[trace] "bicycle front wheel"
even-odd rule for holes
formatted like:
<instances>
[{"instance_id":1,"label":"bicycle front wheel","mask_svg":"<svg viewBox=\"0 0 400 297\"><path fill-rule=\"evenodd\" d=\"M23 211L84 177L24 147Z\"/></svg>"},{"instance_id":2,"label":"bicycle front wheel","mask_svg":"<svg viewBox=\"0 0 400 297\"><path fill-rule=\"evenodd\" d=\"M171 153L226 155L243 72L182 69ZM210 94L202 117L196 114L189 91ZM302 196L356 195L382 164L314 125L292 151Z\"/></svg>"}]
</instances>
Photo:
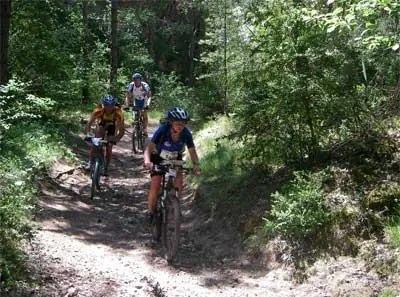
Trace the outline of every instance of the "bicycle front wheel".
<instances>
[{"instance_id":1,"label":"bicycle front wheel","mask_svg":"<svg viewBox=\"0 0 400 297\"><path fill-rule=\"evenodd\" d=\"M138 150L137 144L137 140L138 138L136 125L133 125L132 136L132 152L136 154Z\"/></svg>"},{"instance_id":2,"label":"bicycle front wheel","mask_svg":"<svg viewBox=\"0 0 400 297\"><path fill-rule=\"evenodd\" d=\"M181 215L180 206L178 198L175 196L169 200L168 207L166 213L165 212L166 217L164 223L162 227L162 235L161 237L162 241L162 245L164 249L165 256L168 262L174 261L177 255L178 250L180 233Z\"/></svg>"},{"instance_id":3,"label":"bicycle front wheel","mask_svg":"<svg viewBox=\"0 0 400 297\"><path fill-rule=\"evenodd\" d=\"M137 147L138 151L143 151L144 144L143 139L143 129L140 127L138 127L137 132Z\"/></svg>"},{"instance_id":4,"label":"bicycle front wheel","mask_svg":"<svg viewBox=\"0 0 400 297\"><path fill-rule=\"evenodd\" d=\"M152 237L154 241L159 242L161 239L161 230L162 220L162 216L160 211L156 211L154 215L154 216L151 228L152 233Z\"/></svg>"},{"instance_id":5,"label":"bicycle front wheel","mask_svg":"<svg viewBox=\"0 0 400 297\"><path fill-rule=\"evenodd\" d=\"M145 143L146 143L146 139L143 128L142 128L140 132L140 144L139 146L142 151L144 151Z\"/></svg>"},{"instance_id":6,"label":"bicycle front wheel","mask_svg":"<svg viewBox=\"0 0 400 297\"><path fill-rule=\"evenodd\" d=\"M91 194L90 198L93 199L95 192L96 188L98 190L100 190L100 171L101 167L100 162L101 161L97 160L96 161L92 168L91 175L92 182L91 187Z\"/></svg>"}]
</instances>

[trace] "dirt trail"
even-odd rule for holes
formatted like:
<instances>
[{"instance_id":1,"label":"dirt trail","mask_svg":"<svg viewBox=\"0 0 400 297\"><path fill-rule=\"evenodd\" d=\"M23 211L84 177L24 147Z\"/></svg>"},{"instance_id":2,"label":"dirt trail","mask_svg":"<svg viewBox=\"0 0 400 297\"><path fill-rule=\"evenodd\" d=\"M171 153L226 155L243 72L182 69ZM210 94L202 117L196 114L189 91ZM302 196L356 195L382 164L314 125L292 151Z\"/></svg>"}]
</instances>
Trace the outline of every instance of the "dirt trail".
<instances>
[{"instance_id":1,"label":"dirt trail","mask_svg":"<svg viewBox=\"0 0 400 297\"><path fill-rule=\"evenodd\" d=\"M182 239L177 263L170 267L160 255L158 248L150 244L151 235L146 224L146 196L149 185L148 173L142 166L142 155L131 156L130 147L130 132L115 148L113 161L109 171L110 176L103 181L103 192L93 200L89 200L89 179L83 170L61 162L57 163L49 174L51 178L41 184L40 210L36 219L40 228L34 241L31 253L32 261L44 282L43 286L37 289L37 296L181 296L280 296L306 296L310 297L333 296L338 285L333 275L340 272L340 277L351 286L367 285L360 282L360 273L368 274L361 264L345 259L341 262L335 261L336 268L328 272L321 269L315 271L314 280L301 285L296 285L290 281L291 270L279 268L269 271L246 258L240 248L237 240L227 226L217 226L204 214L196 210L194 195L188 189L182 202L183 208L183 222ZM76 137L82 160L86 160L86 151L84 143ZM376 282L376 275L370 274L368 282ZM346 272L347 267L355 268Z\"/></svg>"}]
</instances>

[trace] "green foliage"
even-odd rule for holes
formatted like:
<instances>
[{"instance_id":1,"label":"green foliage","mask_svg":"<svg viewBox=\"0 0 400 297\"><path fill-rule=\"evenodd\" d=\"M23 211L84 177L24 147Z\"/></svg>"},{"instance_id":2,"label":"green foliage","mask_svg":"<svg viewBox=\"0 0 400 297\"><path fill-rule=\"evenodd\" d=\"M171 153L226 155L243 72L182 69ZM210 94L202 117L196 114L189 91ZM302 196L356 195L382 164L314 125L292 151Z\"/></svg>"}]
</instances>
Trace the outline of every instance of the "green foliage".
<instances>
[{"instance_id":1,"label":"green foliage","mask_svg":"<svg viewBox=\"0 0 400 297\"><path fill-rule=\"evenodd\" d=\"M38 119L49 114L54 103L50 98L41 98L31 94L28 94L26 90L28 85L15 79L11 79L8 84L4 86L0 86L0 140L4 132L8 130L11 126L16 124L23 120L32 119L30 120Z\"/></svg>"},{"instance_id":2,"label":"green foliage","mask_svg":"<svg viewBox=\"0 0 400 297\"><path fill-rule=\"evenodd\" d=\"M32 226L30 220L31 213L35 204L34 198L36 193L35 183L38 177L38 172L55 160L66 156L71 157L72 153L63 145L63 141L56 127L55 123L48 123L31 121L25 123L20 121L17 125L11 126L4 136L5 141L0 144L0 176L2 176L0 183L0 236L2 239L0 242L0 267L1 281L0 286L11 286L17 279L21 278L22 268L25 258L20 245L23 240L28 239L32 236Z\"/></svg>"},{"instance_id":3,"label":"green foliage","mask_svg":"<svg viewBox=\"0 0 400 297\"><path fill-rule=\"evenodd\" d=\"M321 171L317 173L309 173L300 171L295 173L295 179L288 185L278 192L272 195L274 200L272 206L265 219L265 228L271 236L281 235L287 239L303 239L311 235L318 235L318 233L331 223L332 218L324 200L324 192L322 187L327 175L325 171Z\"/></svg>"},{"instance_id":4,"label":"green foliage","mask_svg":"<svg viewBox=\"0 0 400 297\"><path fill-rule=\"evenodd\" d=\"M378 295L378 297L394 297L398 296L398 294L396 290L388 288L389 289L383 289Z\"/></svg>"},{"instance_id":5,"label":"green foliage","mask_svg":"<svg viewBox=\"0 0 400 297\"><path fill-rule=\"evenodd\" d=\"M193 96L192 89L184 85L180 82L178 78L174 73L168 74L157 74L153 75L154 87L156 91L152 103L157 110L164 112L172 107L179 106L188 109L191 113L192 118L193 116L193 111L196 107L195 100Z\"/></svg>"},{"instance_id":6,"label":"green foliage","mask_svg":"<svg viewBox=\"0 0 400 297\"><path fill-rule=\"evenodd\" d=\"M197 150L201 159L202 174L194 180L200 187L200 192L203 192L202 199L208 209L209 208L220 211L229 209L229 211L242 208L249 208L252 204L252 200L249 196L248 186L254 179L240 165L240 160L241 148L239 144L229 140L226 136L233 130L233 123L229 118L222 116L212 121L208 122L206 126L195 135L195 141Z\"/></svg>"},{"instance_id":7,"label":"green foliage","mask_svg":"<svg viewBox=\"0 0 400 297\"><path fill-rule=\"evenodd\" d=\"M243 100L247 100L246 91L243 87L243 77L252 65L247 64L249 52L247 41L248 41L247 31L245 25L245 8L244 1L205 1L209 13L206 20L206 33L203 39L199 43L202 49L200 59L201 65L208 70L198 74L199 83L196 84L198 96L201 100L202 106L202 111L204 116L215 115L221 113L229 113L235 110L236 107L243 104Z\"/></svg>"},{"instance_id":8,"label":"green foliage","mask_svg":"<svg viewBox=\"0 0 400 297\"><path fill-rule=\"evenodd\" d=\"M384 230L385 228L385 233L387 236L389 240L390 245L394 248L400 248L400 215L398 214L390 217L386 219L385 225Z\"/></svg>"},{"instance_id":9,"label":"green foliage","mask_svg":"<svg viewBox=\"0 0 400 297\"><path fill-rule=\"evenodd\" d=\"M78 100L79 86L75 80L78 63L81 57L80 52L80 36L79 29L80 23L76 16L81 12L78 6L69 6L61 1L49 1L41 0L28 2L19 0L14 0L12 4L12 10L10 44L10 62L12 73L24 81L30 82L36 93L42 96L55 98L62 101L72 97Z\"/></svg>"},{"instance_id":10,"label":"green foliage","mask_svg":"<svg viewBox=\"0 0 400 297\"><path fill-rule=\"evenodd\" d=\"M398 34L394 28L398 12L398 5L393 1L381 1L378 5L381 9L370 12L369 18L379 20L374 25L375 31L359 32L359 28L366 24L367 12L362 12L362 6L368 7L367 1L349 5L335 1L331 6L345 7L348 12L355 10L354 16L348 17L345 21L354 21L359 25L353 30L328 30L332 18L348 16L337 11L327 12L327 5L306 1L298 2L266 1L253 1L248 5L241 1L234 4L209 3L210 12L206 36L201 42L203 51L201 60L209 71L200 76L198 93L206 110L217 112L225 110L234 112L242 139L246 144L246 157L262 163L281 163L312 156L338 142L347 140L352 134L379 129L379 116L386 107L387 93L386 85L392 87L398 81L399 58L390 47L378 47L371 51L368 47L361 46L360 40L366 35L386 34L392 42L385 45L393 47Z\"/></svg>"}]
</instances>

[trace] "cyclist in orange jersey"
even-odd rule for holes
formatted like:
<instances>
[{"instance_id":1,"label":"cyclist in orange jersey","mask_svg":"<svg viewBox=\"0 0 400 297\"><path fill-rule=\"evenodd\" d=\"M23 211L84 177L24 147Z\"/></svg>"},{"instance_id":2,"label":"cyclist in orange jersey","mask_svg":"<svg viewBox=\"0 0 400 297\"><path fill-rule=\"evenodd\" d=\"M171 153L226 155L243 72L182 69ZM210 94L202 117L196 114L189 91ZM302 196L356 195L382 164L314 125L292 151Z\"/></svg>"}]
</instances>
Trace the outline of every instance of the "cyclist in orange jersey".
<instances>
[{"instance_id":1,"label":"cyclist in orange jersey","mask_svg":"<svg viewBox=\"0 0 400 297\"><path fill-rule=\"evenodd\" d=\"M107 135L106 140L110 141L107 146L106 151L106 159L104 171L103 175L108 175L108 168L110 161L112 157L112 150L113 144L116 144L123 137L125 128L124 123L124 118L122 110L118 107L116 107L116 99L112 96L106 95L103 100L103 104L97 106L95 110L93 111L87 124L85 128L85 134L89 134L90 128L93 123L96 123L96 128L95 137L99 137L103 138ZM89 170L91 166L91 161L93 157L93 148L91 147L89 151L89 162L85 169Z\"/></svg>"}]
</instances>

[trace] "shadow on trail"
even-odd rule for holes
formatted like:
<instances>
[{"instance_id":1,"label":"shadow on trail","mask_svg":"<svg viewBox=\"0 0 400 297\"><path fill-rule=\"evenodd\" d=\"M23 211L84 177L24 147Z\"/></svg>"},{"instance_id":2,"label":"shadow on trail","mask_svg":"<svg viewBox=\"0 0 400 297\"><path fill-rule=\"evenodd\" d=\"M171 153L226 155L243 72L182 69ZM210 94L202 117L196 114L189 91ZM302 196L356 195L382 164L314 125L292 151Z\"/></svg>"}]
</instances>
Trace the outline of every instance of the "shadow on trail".
<instances>
[{"instance_id":1,"label":"shadow on trail","mask_svg":"<svg viewBox=\"0 0 400 297\"><path fill-rule=\"evenodd\" d=\"M102 192L95 196L95 200L90 200L89 196L90 188L90 181L86 173L81 168L77 168L71 173L62 175L56 179L49 178L41 184L41 195L39 201L40 208L36 220L41 222L45 231L61 233L82 241L97 245L105 245L118 252L127 254L133 250L138 250L144 257L148 263L156 269L168 269L173 271L201 275L203 285L207 287L235 285L239 283L239 275L243 272L257 272L265 269L247 260L241 247L239 238L234 236L235 231L226 224L211 220L208 215L196 207L196 196L186 188L182 204L183 221L178 261L169 266L162 260L159 247L151 247L151 235L146 221L147 207L147 194L150 183L148 171L143 168L142 154L132 155L130 148L130 134L127 134L119 144L115 146L112 163L109 169L110 176L102 179ZM78 136L70 135L70 142L76 144L76 152L83 164L87 158L87 145Z\"/></svg>"}]
</instances>

